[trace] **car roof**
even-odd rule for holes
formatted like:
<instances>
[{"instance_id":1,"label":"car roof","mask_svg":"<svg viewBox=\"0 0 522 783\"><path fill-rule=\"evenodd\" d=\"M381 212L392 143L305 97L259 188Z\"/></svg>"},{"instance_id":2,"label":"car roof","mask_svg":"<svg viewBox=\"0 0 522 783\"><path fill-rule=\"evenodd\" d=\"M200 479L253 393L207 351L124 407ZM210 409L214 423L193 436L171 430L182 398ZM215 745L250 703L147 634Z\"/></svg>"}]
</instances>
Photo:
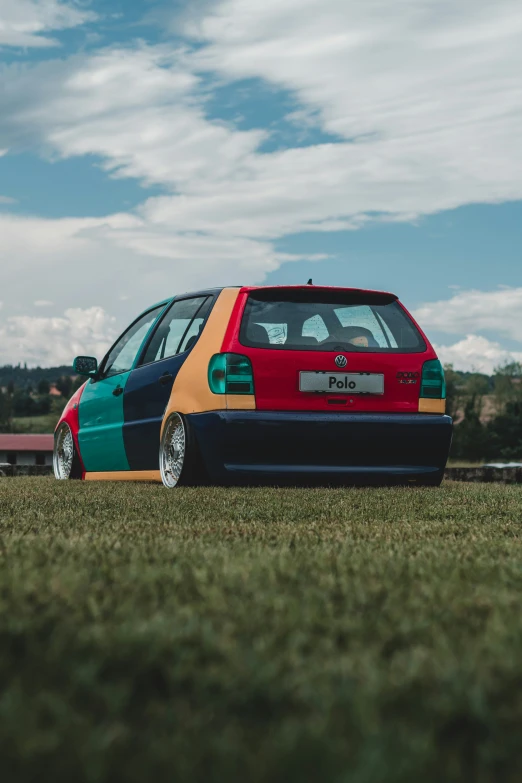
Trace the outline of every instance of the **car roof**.
<instances>
[{"instance_id":1,"label":"car roof","mask_svg":"<svg viewBox=\"0 0 522 783\"><path fill-rule=\"evenodd\" d=\"M189 291L177 294L156 303L146 309L150 310L160 306L165 306L176 300L193 297L215 295L227 288L237 288L243 293L259 291L281 291L285 290L298 291L300 290L307 291L315 290L319 292L323 292L356 293L360 295L367 295L382 296L383 298L398 299L397 295L387 291L372 289L364 289L352 287L330 286L326 286L308 284L304 285L254 286L256 285L246 286L237 285L229 286L225 286Z\"/></svg>"},{"instance_id":2,"label":"car roof","mask_svg":"<svg viewBox=\"0 0 522 783\"><path fill-rule=\"evenodd\" d=\"M391 297L397 299L397 295L391 292L374 289L366 289L353 287L333 286L324 286L312 284L304 285L291 285L269 286L243 286L241 290L245 292L267 290L272 290L276 291L287 290L297 291L302 290L310 291L315 290L322 292L356 293L359 294L382 295L384 297Z\"/></svg>"},{"instance_id":3,"label":"car roof","mask_svg":"<svg viewBox=\"0 0 522 783\"><path fill-rule=\"evenodd\" d=\"M221 287L217 288L211 288L194 291L189 291L177 294L174 294L167 298L152 304L143 311L144 313L157 307L165 306L178 299L190 298L207 295L213 295L221 292L226 287ZM229 288L233 287L238 288L242 286L228 286Z\"/></svg>"},{"instance_id":4,"label":"car roof","mask_svg":"<svg viewBox=\"0 0 522 783\"><path fill-rule=\"evenodd\" d=\"M203 295L209 295L221 292L225 288L238 288L243 292L262 290L284 290L288 289L293 290L311 290L341 292L352 292L374 294L381 294L385 296L396 297L398 296L391 292L379 289L370 289L346 286L328 286L309 284L303 284L299 285L269 285L264 286L258 285L240 286L242 285L224 286L204 289L177 294L164 302L174 299Z\"/></svg>"}]
</instances>

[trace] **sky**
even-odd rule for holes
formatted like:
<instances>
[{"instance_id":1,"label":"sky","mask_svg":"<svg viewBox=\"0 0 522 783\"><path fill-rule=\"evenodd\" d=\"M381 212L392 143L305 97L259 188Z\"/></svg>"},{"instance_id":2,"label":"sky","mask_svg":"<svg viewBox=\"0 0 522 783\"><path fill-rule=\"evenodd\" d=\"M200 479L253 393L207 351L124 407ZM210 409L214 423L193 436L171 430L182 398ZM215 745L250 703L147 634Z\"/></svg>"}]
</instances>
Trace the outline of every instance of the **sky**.
<instances>
[{"instance_id":1,"label":"sky","mask_svg":"<svg viewBox=\"0 0 522 783\"><path fill-rule=\"evenodd\" d=\"M458 369L488 372L509 361L522 361L522 3L511 0L291 0L0 0L0 364L26 362L29 366L69 364L77 353L101 356L126 325L148 305L177 293L217 285L313 283L392 290L416 317L443 360Z\"/></svg>"}]
</instances>

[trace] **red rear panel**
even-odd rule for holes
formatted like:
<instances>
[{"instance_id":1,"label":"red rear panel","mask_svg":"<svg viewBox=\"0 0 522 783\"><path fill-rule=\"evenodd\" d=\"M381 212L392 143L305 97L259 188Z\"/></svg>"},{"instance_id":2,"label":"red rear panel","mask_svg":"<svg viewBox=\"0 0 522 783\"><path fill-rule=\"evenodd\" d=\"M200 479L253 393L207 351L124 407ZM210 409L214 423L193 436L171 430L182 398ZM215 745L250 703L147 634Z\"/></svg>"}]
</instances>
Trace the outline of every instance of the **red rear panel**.
<instances>
[{"instance_id":1,"label":"red rear panel","mask_svg":"<svg viewBox=\"0 0 522 783\"><path fill-rule=\"evenodd\" d=\"M418 412L420 381L423 362L437 357L425 336L393 294L352 289L334 289L315 286L269 288L246 287L241 290L221 350L249 356L253 367L256 406L257 410L373 412L393 413ZM383 386L383 393L353 393L349 387L346 374L368 373L374 376L372 382ZM301 373L326 373L326 378L318 378L318 382L333 391L301 391L299 385L307 385ZM403 349L401 340L402 332L407 333L408 349ZM347 364L343 367L336 364L337 356L345 357ZM388 328L386 318L391 310L393 317L389 319L393 332ZM314 375L307 375L308 380L314 385ZM363 326L357 326L357 317L362 320ZM312 349L307 348L306 342L314 344ZM283 323L266 323L271 320Z\"/></svg>"},{"instance_id":2,"label":"red rear panel","mask_svg":"<svg viewBox=\"0 0 522 783\"><path fill-rule=\"evenodd\" d=\"M87 383L86 381L73 395L68 402L63 411L55 430L56 431L62 422L66 422L70 427L73 437L77 453L79 457L82 473L83 475L85 473L78 440L79 422L79 406L82 394Z\"/></svg>"}]
</instances>

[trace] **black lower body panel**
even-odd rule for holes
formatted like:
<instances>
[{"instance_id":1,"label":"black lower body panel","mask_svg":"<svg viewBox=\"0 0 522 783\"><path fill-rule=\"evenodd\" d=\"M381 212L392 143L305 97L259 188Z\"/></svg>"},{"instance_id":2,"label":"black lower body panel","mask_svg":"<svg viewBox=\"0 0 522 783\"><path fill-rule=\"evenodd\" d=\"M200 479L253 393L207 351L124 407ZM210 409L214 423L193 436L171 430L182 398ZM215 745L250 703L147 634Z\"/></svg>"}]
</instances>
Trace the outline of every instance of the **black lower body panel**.
<instances>
[{"instance_id":1,"label":"black lower body panel","mask_svg":"<svg viewBox=\"0 0 522 783\"><path fill-rule=\"evenodd\" d=\"M215 411L186 416L195 435L208 476L213 482L237 484L267 482L272 484L303 483L440 483L448 456L452 434L452 420L449 416L425 414L366 414L252 411Z\"/></svg>"}]
</instances>

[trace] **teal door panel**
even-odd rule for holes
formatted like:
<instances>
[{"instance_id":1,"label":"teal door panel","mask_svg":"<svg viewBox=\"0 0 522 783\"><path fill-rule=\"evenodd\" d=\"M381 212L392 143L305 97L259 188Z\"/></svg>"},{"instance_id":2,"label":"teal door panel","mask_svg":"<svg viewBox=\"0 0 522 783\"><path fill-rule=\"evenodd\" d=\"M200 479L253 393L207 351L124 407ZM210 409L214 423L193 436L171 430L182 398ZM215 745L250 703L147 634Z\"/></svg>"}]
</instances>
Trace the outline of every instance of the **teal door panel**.
<instances>
[{"instance_id":1,"label":"teal door panel","mask_svg":"<svg viewBox=\"0 0 522 783\"><path fill-rule=\"evenodd\" d=\"M164 302L150 309L137 318L115 343L103 360L96 378L91 380L84 389L79 406L79 445L86 472L100 472L129 471L129 466L123 436L124 410L124 390L132 368L138 360L142 348L145 344L149 333L168 303Z\"/></svg>"},{"instance_id":2,"label":"teal door panel","mask_svg":"<svg viewBox=\"0 0 522 783\"><path fill-rule=\"evenodd\" d=\"M104 378L95 382L90 381L83 392L79 408L79 445L86 472L124 471L129 469L123 438L124 411L123 406L123 392L130 372L126 372Z\"/></svg>"}]
</instances>

